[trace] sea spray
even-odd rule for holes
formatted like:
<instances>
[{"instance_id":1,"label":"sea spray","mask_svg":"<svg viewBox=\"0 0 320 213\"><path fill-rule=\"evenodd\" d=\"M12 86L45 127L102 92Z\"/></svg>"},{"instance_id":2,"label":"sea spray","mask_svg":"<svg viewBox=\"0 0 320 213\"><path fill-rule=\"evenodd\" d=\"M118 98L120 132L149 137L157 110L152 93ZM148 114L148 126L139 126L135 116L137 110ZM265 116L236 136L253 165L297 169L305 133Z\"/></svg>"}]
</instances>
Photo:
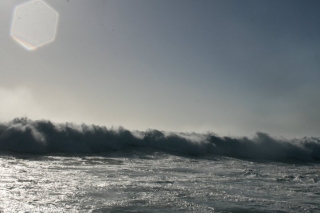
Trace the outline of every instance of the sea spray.
<instances>
[{"instance_id":1,"label":"sea spray","mask_svg":"<svg viewBox=\"0 0 320 213\"><path fill-rule=\"evenodd\" d=\"M157 130L149 130L142 132L127 130L121 127L117 128L107 128L103 126L89 125L78 125L71 123L57 124L44 120L35 121L24 118L19 118L6 123L0 124L0 150L13 152L46 154L51 153L85 153L89 154L105 152L110 152L125 149L132 150L142 148L150 148L166 152L172 152L185 155L198 156L202 156L210 154L241 158L283 160L296 159L302 161L312 161L320 159L320 138L308 137L290 140L283 138L274 138L265 133L257 132L254 137L220 137L212 133L203 134L193 133L185 133L165 132Z\"/></svg>"}]
</instances>

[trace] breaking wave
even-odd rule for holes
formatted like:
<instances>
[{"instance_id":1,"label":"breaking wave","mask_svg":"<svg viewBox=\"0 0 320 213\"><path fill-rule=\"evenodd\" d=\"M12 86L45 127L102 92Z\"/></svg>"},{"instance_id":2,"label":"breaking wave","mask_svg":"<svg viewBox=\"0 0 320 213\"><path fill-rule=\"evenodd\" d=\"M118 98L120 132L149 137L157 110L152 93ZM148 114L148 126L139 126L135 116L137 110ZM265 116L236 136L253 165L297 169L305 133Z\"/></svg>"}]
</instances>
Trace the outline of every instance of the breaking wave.
<instances>
[{"instance_id":1,"label":"breaking wave","mask_svg":"<svg viewBox=\"0 0 320 213\"><path fill-rule=\"evenodd\" d=\"M201 156L210 154L241 158L265 159L280 160L297 159L303 161L312 161L320 159L320 138L308 137L290 140L282 138L274 138L265 133L258 132L254 137L243 137L239 138L227 137L220 137L212 133L203 134L191 133L182 133L164 132L156 130L149 130L144 132L127 130L121 127L117 128L107 128L103 126L89 125L77 125L70 123L60 124L56 124L46 120L34 121L24 118L18 118L6 123L0 123L0 151L6 151L24 153L36 153L40 154L57 153L82 153L87 154L114 151L126 149L136 149L140 147L150 148L167 152L173 152L185 155L190 155Z\"/></svg>"}]
</instances>

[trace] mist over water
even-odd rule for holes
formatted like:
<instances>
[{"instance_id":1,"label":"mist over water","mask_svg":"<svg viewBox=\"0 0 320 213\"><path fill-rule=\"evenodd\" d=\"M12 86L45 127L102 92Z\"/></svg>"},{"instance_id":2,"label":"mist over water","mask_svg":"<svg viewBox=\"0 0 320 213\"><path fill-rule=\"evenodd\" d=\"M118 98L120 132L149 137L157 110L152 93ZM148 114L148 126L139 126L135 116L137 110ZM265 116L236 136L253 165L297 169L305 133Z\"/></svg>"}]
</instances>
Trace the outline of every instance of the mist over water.
<instances>
[{"instance_id":1,"label":"mist over water","mask_svg":"<svg viewBox=\"0 0 320 213\"><path fill-rule=\"evenodd\" d=\"M148 148L169 153L173 153L191 156L219 155L239 158L262 159L278 161L288 160L311 161L318 161L320 158L320 139L313 137L307 137L296 139L275 138L265 133L259 132L253 137L241 137L237 138L229 137L220 137L212 133L203 134L193 133L184 133L164 132L156 130L148 130L144 132L138 131L130 131L121 127L117 128L107 128L103 126L87 125L76 125L71 123L57 124L45 120L33 121L26 118L15 119L10 122L0 124L0 151L6 151L24 153L36 153L40 154L59 153L88 154L93 154L107 152L113 152L121 150L136 150L140 148Z\"/></svg>"}]
</instances>

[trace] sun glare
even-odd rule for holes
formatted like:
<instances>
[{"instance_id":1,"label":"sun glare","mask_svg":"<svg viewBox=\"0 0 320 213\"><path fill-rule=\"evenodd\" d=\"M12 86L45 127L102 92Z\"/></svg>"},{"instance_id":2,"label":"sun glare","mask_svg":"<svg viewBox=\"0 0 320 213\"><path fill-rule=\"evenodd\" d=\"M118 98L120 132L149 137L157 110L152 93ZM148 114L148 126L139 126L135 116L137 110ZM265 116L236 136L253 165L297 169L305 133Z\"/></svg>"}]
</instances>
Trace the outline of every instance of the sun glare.
<instances>
[{"instance_id":1,"label":"sun glare","mask_svg":"<svg viewBox=\"0 0 320 213\"><path fill-rule=\"evenodd\" d=\"M34 50L39 47L54 41L57 30L58 20L58 13L52 8L47 4L41 0L35 0L17 6L15 7L13 16L12 20L11 31L11 37L18 43L28 50Z\"/></svg>"}]
</instances>

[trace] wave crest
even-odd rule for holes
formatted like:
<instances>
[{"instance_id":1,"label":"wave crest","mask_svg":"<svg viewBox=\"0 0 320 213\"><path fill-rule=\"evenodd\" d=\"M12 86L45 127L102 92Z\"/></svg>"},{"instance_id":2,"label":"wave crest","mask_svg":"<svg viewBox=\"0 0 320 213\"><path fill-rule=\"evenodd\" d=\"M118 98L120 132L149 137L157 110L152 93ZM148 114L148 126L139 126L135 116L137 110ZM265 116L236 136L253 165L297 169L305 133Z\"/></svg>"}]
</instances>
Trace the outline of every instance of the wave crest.
<instances>
[{"instance_id":1,"label":"wave crest","mask_svg":"<svg viewBox=\"0 0 320 213\"><path fill-rule=\"evenodd\" d=\"M204 155L211 154L242 158L267 159L279 160L294 159L305 161L312 161L316 159L320 159L320 139L312 137L291 140L274 138L265 133L258 132L253 138L243 137L239 138L225 137L219 137L212 133L203 134L191 133L182 133L164 132L156 130L149 130L144 132L132 131L127 130L121 127L116 129L114 128L109 129L103 126L89 125L76 125L71 123L57 124L44 120L38 121L34 121L24 118L19 118L7 123L0 124L0 151L9 151L14 152L47 154L48 153L95 153L112 151L124 149L134 149L138 147L142 147L153 148L159 150L178 153L188 155Z\"/></svg>"}]
</instances>

